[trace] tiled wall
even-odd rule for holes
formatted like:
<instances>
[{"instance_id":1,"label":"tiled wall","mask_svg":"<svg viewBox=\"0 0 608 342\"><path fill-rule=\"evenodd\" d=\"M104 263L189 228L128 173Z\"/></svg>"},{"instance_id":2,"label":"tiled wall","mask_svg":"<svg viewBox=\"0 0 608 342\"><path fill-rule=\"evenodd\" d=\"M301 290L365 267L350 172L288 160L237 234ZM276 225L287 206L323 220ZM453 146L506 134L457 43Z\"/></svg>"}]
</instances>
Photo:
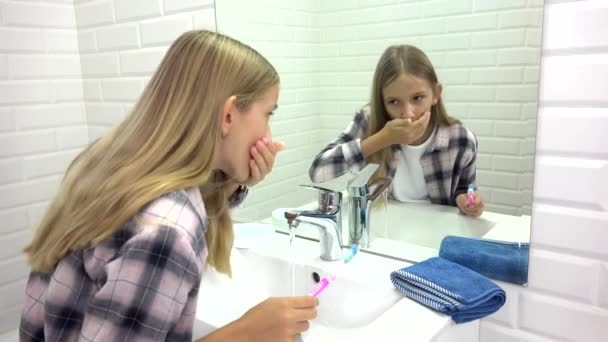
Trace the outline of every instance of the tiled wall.
<instances>
[{"instance_id":1,"label":"tiled wall","mask_svg":"<svg viewBox=\"0 0 608 342\"><path fill-rule=\"evenodd\" d=\"M558 341L602 342L608 339L608 209L608 145L605 141L608 130L608 25L608 1L546 1L544 18L537 144L537 154L535 168L529 284L527 288L505 285L508 297L507 304L499 313L481 322L480 339L485 342L535 342Z\"/></svg>"},{"instance_id":2,"label":"tiled wall","mask_svg":"<svg viewBox=\"0 0 608 342\"><path fill-rule=\"evenodd\" d=\"M0 332L16 328L23 296L23 287L28 268L21 249L31 236L31 230L39 221L67 165L88 141L98 136L120 120L136 99L169 45L181 32L194 28L215 29L215 18L212 0L183 1L179 0L149 1L118 0L90 1L0 1L0 223L0 328Z\"/></svg>"},{"instance_id":3,"label":"tiled wall","mask_svg":"<svg viewBox=\"0 0 608 342\"><path fill-rule=\"evenodd\" d=\"M52 197L67 164L88 141L74 8L70 1L0 1L0 267L0 332L15 328L22 301L23 289L28 268L21 250L31 237L32 229L38 222L48 201Z\"/></svg>"},{"instance_id":4,"label":"tiled wall","mask_svg":"<svg viewBox=\"0 0 608 342\"><path fill-rule=\"evenodd\" d=\"M271 121L271 127L274 139L286 141L287 149L279 155L272 174L254 189L237 214L237 220L248 220L269 217L273 209L284 207L296 207L315 200L316 192L300 188L297 185L309 183L308 168L314 156L322 148L317 138L319 130L319 104L318 85L316 76L318 45L320 32L315 23L318 1L305 0L290 1L222 0L216 2L216 13L219 32L232 36L250 45L260 51L277 69L281 78L281 91L279 97L279 108Z\"/></svg>"},{"instance_id":5,"label":"tiled wall","mask_svg":"<svg viewBox=\"0 0 608 342\"><path fill-rule=\"evenodd\" d=\"M169 46L181 33L193 29L215 29L215 16L213 0L184 1L178 0L151 1L147 0L112 0L90 1L75 0L76 21L78 28L78 39L81 56L83 84L90 140L94 139L118 122L131 108L143 90L145 84L156 68Z\"/></svg>"}]
</instances>

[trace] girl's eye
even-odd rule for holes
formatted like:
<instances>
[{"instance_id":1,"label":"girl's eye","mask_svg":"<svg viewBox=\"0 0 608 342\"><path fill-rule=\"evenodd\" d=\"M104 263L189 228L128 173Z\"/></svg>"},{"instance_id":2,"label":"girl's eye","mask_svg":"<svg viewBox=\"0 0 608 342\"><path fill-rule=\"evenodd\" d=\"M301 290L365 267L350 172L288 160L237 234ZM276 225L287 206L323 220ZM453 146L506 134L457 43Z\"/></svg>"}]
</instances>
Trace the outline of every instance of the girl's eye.
<instances>
[{"instance_id":1,"label":"girl's eye","mask_svg":"<svg viewBox=\"0 0 608 342\"><path fill-rule=\"evenodd\" d=\"M420 102L423 98L424 100L424 96L420 95L421 96L415 96L414 99L415 102Z\"/></svg>"},{"instance_id":2,"label":"girl's eye","mask_svg":"<svg viewBox=\"0 0 608 342\"><path fill-rule=\"evenodd\" d=\"M389 103L393 105L395 105L399 103L399 100L390 100Z\"/></svg>"}]
</instances>

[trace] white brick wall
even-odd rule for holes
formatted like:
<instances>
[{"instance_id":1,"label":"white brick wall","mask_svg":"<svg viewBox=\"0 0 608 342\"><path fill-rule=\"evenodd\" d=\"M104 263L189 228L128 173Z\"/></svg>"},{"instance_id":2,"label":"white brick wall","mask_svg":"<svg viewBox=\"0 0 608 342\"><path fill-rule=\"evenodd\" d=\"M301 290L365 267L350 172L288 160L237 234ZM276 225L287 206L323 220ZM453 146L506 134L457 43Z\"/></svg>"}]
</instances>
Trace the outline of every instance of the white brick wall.
<instances>
[{"instance_id":1,"label":"white brick wall","mask_svg":"<svg viewBox=\"0 0 608 342\"><path fill-rule=\"evenodd\" d=\"M40 215L33 210L51 198L67 165L88 140L83 98L81 67L79 58L74 4L54 1L0 1L0 218L2 225L0 232L0 324L0 333L15 328L23 297L23 287L28 268L21 250L30 239L32 230L40 220Z\"/></svg>"},{"instance_id":2,"label":"white brick wall","mask_svg":"<svg viewBox=\"0 0 608 342\"><path fill-rule=\"evenodd\" d=\"M1 0L0 5L0 218L3 223L0 233L0 316L0 333L16 328L22 301L24 283L28 270L21 248L31 237L31 230L40 220L48 202L54 193L65 168L87 142L103 133L122 118L141 93L146 79L150 77L170 43L182 32L194 28L215 28L213 1L140 1L124 0L74 1L38 1L34 2Z\"/></svg>"},{"instance_id":3,"label":"white brick wall","mask_svg":"<svg viewBox=\"0 0 608 342\"><path fill-rule=\"evenodd\" d=\"M279 108L271 121L271 127L274 139L286 141L287 150L279 155L272 174L252 191L243 206L237 213L237 220L253 220L270 216L272 210L281 207L294 207L310 202L317 195L312 191L299 188L297 184L304 184L309 182L307 174L309 163L322 146L315 140L319 119L318 104L320 95L316 86L318 81L315 72L318 62L314 54L318 47L320 33L314 24L319 3L312 1L267 1L223 0L216 3L216 11L218 31L232 36L254 47L270 60L280 73L282 90L279 97Z\"/></svg>"},{"instance_id":4,"label":"white brick wall","mask_svg":"<svg viewBox=\"0 0 608 342\"><path fill-rule=\"evenodd\" d=\"M608 126L608 91L608 58L602 53L608 46L608 2L595 0L567 2L547 1L544 15L537 142L532 220L529 283L527 288L501 284L507 291L507 304L495 316L481 320L480 332L481 342L519 342L576 341L595 342L606 341L608 333L608 250L605 243L608 239L608 150L604 142Z\"/></svg>"},{"instance_id":5,"label":"white brick wall","mask_svg":"<svg viewBox=\"0 0 608 342\"><path fill-rule=\"evenodd\" d=\"M142 92L146 82L155 70L169 46L181 33L194 28L215 29L213 1L203 0L195 1L100 0L96 1L77 1L75 7L82 72L84 80L83 87L90 139L95 139L120 120L130 109Z\"/></svg>"},{"instance_id":6,"label":"white brick wall","mask_svg":"<svg viewBox=\"0 0 608 342\"><path fill-rule=\"evenodd\" d=\"M533 159L534 151L529 151L528 146L534 144L536 116L524 116L524 106L536 106L538 95L539 32L542 19L542 9L537 2L518 1L429 0L410 2L391 1L369 2L354 9L351 1L342 0L337 2L321 2L320 14L321 46L331 52L320 60L320 77L324 80L320 92L325 96L320 104L323 129L329 133L321 137L326 143L344 129L356 110L368 101L374 67L381 53L388 45L406 43L418 46L429 55L444 85L444 98L449 112L458 118L478 136L480 143L480 153L486 160L478 165L479 173L478 182L489 210L512 214L530 214L529 206L531 189L529 182L519 182L519 173L523 172L531 178L531 170L496 168L492 160L509 157L517 166ZM336 120L324 120L327 115Z\"/></svg>"}]
</instances>

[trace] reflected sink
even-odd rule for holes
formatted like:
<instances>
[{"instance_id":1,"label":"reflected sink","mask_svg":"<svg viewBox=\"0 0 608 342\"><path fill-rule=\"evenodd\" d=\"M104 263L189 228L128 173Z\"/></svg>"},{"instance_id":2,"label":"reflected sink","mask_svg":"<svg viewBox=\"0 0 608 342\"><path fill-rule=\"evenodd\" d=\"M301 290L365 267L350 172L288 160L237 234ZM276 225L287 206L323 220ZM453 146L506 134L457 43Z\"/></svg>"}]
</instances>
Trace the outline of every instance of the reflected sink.
<instances>
[{"instance_id":1,"label":"reflected sink","mask_svg":"<svg viewBox=\"0 0 608 342\"><path fill-rule=\"evenodd\" d=\"M451 235L475 237L481 237L488 233L497 223L484 218L473 218L461 215L456 207L424 203L403 203L396 201L389 201L386 212L382 209L375 210L371 216L372 233L374 238L383 237L393 240L402 241L438 250L442 240L446 235Z\"/></svg>"},{"instance_id":2,"label":"reflected sink","mask_svg":"<svg viewBox=\"0 0 608 342\"><path fill-rule=\"evenodd\" d=\"M389 199L386 209L381 206L374 208L370 216L370 235L372 246L375 239L386 239L403 242L437 251L443 238L447 235L451 235L475 237L483 237L495 227L497 223L493 219L495 215L486 213L480 218L473 218L462 215L456 207L433 204L426 202L403 203ZM288 227L283 213L287 208L273 210L271 222L275 228L287 231ZM316 228L311 226L298 227L296 234L318 239L318 233ZM347 204L344 204L342 220L343 236L348 237L348 225ZM314 202L296 209L302 210L315 208L318 203ZM405 257L414 260L422 260L421 258ZM345 238L344 243L349 243Z\"/></svg>"},{"instance_id":3,"label":"reflected sink","mask_svg":"<svg viewBox=\"0 0 608 342\"><path fill-rule=\"evenodd\" d=\"M229 278L214 272L207 275L201 283L199 309L214 308L220 307L234 319L238 318L250 308L269 297L280 297L294 295L307 295L311 288L316 285L312 274L316 273L322 278L331 272L320 267L296 263L292 264L289 260L260 254L245 250L238 250L232 255L233 279ZM373 279L369 281L345 272L349 265L341 265L332 273L337 274L337 279L319 295L318 317L313 322L311 330L319 326L335 329L343 329L360 328L369 324L375 320L404 296L392 286L387 273L383 279Z\"/></svg>"}]
</instances>

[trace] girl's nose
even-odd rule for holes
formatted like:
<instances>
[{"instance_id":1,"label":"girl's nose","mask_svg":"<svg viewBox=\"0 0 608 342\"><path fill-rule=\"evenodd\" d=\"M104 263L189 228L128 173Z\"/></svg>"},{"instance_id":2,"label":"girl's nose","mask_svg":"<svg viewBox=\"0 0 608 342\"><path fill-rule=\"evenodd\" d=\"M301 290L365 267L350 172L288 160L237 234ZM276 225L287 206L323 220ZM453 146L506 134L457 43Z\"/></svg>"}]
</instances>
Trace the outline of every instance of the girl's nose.
<instances>
[{"instance_id":1,"label":"girl's nose","mask_svg":"<svg viewBox=\"0 0 608 342\"><path fill-rule=\"evenodd\" d=\"M403 119L407 119L409 118L414 119L415 115L413 108L410 108L406 107L402 109L402 113L401 115Z\"/></svg>"}]
</instances>

